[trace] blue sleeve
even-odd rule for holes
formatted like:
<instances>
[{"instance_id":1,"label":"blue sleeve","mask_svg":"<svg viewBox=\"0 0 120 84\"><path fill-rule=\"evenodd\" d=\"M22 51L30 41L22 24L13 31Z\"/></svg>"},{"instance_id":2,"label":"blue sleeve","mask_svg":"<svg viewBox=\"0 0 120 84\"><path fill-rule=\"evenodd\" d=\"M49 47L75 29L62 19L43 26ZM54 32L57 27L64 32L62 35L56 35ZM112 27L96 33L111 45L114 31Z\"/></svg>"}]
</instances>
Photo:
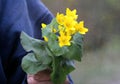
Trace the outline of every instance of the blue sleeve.
<instances>
[{"instance_id":1,"label":"blue sleeve","mask_svg":"<svg viewBox=\"0 0 120 84\"><path fill-rule=\"evenodd\" d=\"M74 84L74 83L70 75L68 75L68 78L70 82L70 84Z\"/></svg>"},{"instance_id":2,"label":"blue sleeve","mask_svg":"<svg viewBox=\"0 0 120 84\"><path fill-rule=\"evenodd\" d=\"M21 64L22 57L26 55L27 53L22 47L20 43L20 34L22 30L31 36L35 38L40 38L41 40L41 28L40 24L43 22L47 24L52 20L53 16L40 0L0 0L0 84L26 84L26 73L22 71Z\"/></svg>"}]
</instances>

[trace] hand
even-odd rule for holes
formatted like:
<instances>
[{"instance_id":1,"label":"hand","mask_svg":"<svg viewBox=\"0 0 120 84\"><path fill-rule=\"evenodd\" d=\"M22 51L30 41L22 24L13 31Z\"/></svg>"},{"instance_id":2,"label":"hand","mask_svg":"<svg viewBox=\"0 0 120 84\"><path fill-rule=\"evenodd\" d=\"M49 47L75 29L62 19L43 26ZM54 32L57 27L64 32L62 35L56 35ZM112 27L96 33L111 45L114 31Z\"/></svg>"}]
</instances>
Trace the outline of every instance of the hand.
<instances>
[{"instance_id":1,"label":"hand","mask_svg":"<svg viewBox=\"0 0 120 84\"><path fill-rule=\"evenodd\" d=\"M50 72L51 74L50 70L43 70L45 71L41 71L34 75L30 75L28 74L27 78L28 84L52 84L52 82L50 80ZM69 82L67 78L64 84L69 84Z\"/></svg>"}]
</instances>

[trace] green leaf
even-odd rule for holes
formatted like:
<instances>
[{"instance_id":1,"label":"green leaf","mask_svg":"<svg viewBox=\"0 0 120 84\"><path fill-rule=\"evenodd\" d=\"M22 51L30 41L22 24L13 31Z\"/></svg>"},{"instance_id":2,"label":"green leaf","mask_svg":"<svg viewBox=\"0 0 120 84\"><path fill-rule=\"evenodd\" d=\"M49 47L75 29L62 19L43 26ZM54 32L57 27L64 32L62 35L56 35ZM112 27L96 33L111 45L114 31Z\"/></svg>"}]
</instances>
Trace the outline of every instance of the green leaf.
<instances>
[{"instance_id":1,"label":"green leaf","mask_svg":"<svg viewBox=\"0 0 120 84\"><path fill-rule=\"evenodd\" d=\"M52 59L48 54L46 50L47 46L47 43L41 40L35 39L27 35L26 33L22 32L21 35L20 39L21 37L21 43L24 49L29 52L29 51L33 51L37 60L39 60L39 62L41 62L43 64L49 64L52 60Z\"/></svg>"},{"instance_id":2,"label":"green leaf","mask_svg":"<svg viewBox=\"0 0 120 84\"><path fill-rule=\"evenodd\" d=\"M44 36L48 37L51 33L51 30L50 25L47 25L46 28L42 28L42 38Z\"/></svg>"},{"instance_id":3,"label":"green leaf","mask_svg":"<svg viewBox=\"0 0 120 84\"><path fill-rule=\"evenodd\" d=\"M39 71L40 71L44 70L48 68L48 65L42 64L39 62L38 61L35 57L34 53L28 53L27 55L23 57L22 62L22 69L28 74L35 74Z\"/></svg>"},{"instance_id":4,"label":"green leaf","mask_svg":"<svg viewBox=\"0 0 120 84\"><path fill-rule=\"evenodd\" d=\"M68 48L69 52L67 52L62 56L68 59L73 59L78 61L82 61L81 60L83 49L83 36L80 34L78 33L74 35L73 38L73 40L70 47L69 45Z\"/></svg>"},{"instance_id":5,"label":"green leaf","mask_svg":"<svg viewBox=\"0 0 120 84\"><path fill-rule=\"evenodd\" d=\"M82 53L82 47L74 43L72 43L72 45L68 47L69 52L66 53L62 56L68 59L74 60L81 61Z\"/></svg>"},{"instance_id":6,"label":"green leaf","mask_svg":"<svg viewBox=\"0 0 120 84\"><path fill-rule=\"evenodd\" d=\"M65 58L59 57L55 57L52 65L53 69L52 73L51 74L51 79L53 83L54 84L63 84L66 79L66 77L69 73L75 69L73 65L72 66L71 61L67 60L63 59Z\"/></svg>"},{"instance_id":7,"label":"green leaf","mask_svg":"<svg viewBox=\"0 0 120 84\"><path fill-rule=\"evenodd\" d=\"M51 27L56 29L57 31L58 29L58 25L59 25L56 20L56 18L54 18L51 23L50 25Z\"/></svg>"},{"instance_id":8,"label":"green leaf","mask_svg":"<svg viewBox=\"0 0 120 84\"><path fill-rule=\"evenodd\" d=\"M68 74L74 70L75 70L75 66L73 61L71 60L65 59L63 60L62 61L62 68L64 73L68 75Z\"/></svg>"},{"instance_id":9,"label":"green leaf","mask_svg":"<svg viewBox=\"0 0 120 84\"><path fill-rule=\"evenodd\" d=\"M73 42L74 42L78 45L82 46L83 44L83 35L79 34L81 33L76 33L73 37Z\"/></svg>"}]
</instances>

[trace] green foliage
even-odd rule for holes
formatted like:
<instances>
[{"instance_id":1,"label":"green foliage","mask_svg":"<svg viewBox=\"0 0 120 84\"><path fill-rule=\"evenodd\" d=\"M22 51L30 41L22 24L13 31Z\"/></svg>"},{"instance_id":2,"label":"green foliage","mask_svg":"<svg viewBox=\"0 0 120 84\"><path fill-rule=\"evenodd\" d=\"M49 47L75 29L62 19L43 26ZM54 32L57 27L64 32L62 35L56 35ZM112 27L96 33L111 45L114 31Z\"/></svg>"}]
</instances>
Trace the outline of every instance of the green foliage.
<instances>
[{"instance_id":1,"label":"green foliage","mask_svg":"<svg viewBox=\"0 0 120 84\"><path fill-rule=\"evenodd\" d=\"M78 33L73 36L73 41L71 46L69 47L68 48L69 52L66 52L63 56L68 59L73 59L79 61L81 61L82 53L83 40L83 36L80 34Z\"/></svg>"},{"instance_id":2,"label":"green foliage","mask_svg":"<svg viewBox=\"0 0 120 84\"><path fill-rule=\"evenodd\" d=\"M74 43L72 43L72 45L67 49L70 51L66 53L62 56L68 59L73 59L79 61L81 61L82 53L82 51L81 46L79 46Z\"/></svg>"},{"instance_id":3,"label":"green foliage","mask_svg":"<svg viewBox=\"0 0 120 84\"><path fill-rule=\"evenodd\" d=\"M35 73L46 69L47 67L48 69L48 65L44 64L41 64L35 57L34 53L28 53L22 60L22 69L28 74L35 74Z\"/></svg>"},{"instance_id":4,"label":"green foliage","mask_svg":"<svg viewBox=\"0 0 120 84\"><path fill-rule=\"evenodd\" d=\"M83 35L82 35L78 33L76 33L73 37L73 39L74 43L80 46L84 45L83 44Z\"/></svg>"},{"instance_id":5,"label":"green foliage","mask_svg":"<svg viewBox=\"0 0 120 84\"><path fill-rule=\"evenodd\" d=\"M41 71L48 68L48 64L50 64L52 60L52 58L48 55L47 50L47 45L44 44L47 44L43 41L35 39L30 37L26 34L23 32L21 34L21 43L24 49L29 52L31 51L34 53L29 53L23 58L22 65L23 69L26 73L33 74L38 73L36 72Z\"/></svg>"},{"instance_id":6,"label":"green foliage","mask_svg":"<svg viewBox=\"0 0 120 84\"><path fill-rule=\"evenodd\" d=\"M60 47L58 41L58 34L51 32L53 27L55 27L57 30L58 26L55 19L53 19L52 23L46 26L46 28L42 28L42 35L47 37L48 38L48 42L41 40L35 39L27 35L26 33L22 32L20 37L21 39L21 43L23 47L28 53L23 59L22 62L22 67L25 72L29 74L34 74L38 72L46 69L50 69L51 70L51 74L50 74L53 84L63 84L63 83L66 79L66 77L69 73L75 69L73 65L73 60L81 61L82 53L83 36L82 35L78 33L73 36L72 41L70 46L66 46Z\"/></svg>"},{"instance_id":7,"label":"green foliage","mask_svg":"<svg viewBox=\"0 0 120 84\"><path fill-rule=\"evenodd\" d=\"M51 78L53 79L51 79L54 84L63 84L64 80L65 81L67 73L68 74L75 69L71 62L72 62L72 61L64 59L63 57L59 56L60 57L55 57L52 64L53 70L52 74L51 72Z\"/></svg>"}]
</instances>

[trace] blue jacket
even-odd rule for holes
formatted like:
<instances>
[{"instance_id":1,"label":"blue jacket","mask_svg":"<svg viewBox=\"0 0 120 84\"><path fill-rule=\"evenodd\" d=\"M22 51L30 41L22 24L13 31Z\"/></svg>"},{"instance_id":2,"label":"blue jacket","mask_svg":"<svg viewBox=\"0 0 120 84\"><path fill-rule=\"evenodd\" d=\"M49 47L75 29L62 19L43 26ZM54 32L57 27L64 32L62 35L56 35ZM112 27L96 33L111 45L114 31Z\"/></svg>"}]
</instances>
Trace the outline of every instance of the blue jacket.
<instances>
[{"instance_id":1,"label":"blue jacket","mask_svg":"<svg viewBox=\"0 0 120 84\"><path fill-rule=\"evenodd\" d=\"M26 84L26 73L22 71L21 66L21 60L24 55L25 57L26 52L23 48L20 43L20 35L21 31L23 31L27 33L28 35L38 39L41 39L41 28L40 24L42 23L46 23L46 24L50 23L53 17L53 16L51 13L40 0L0 0L0 84Z\"/></svg>"}]
</instances>

